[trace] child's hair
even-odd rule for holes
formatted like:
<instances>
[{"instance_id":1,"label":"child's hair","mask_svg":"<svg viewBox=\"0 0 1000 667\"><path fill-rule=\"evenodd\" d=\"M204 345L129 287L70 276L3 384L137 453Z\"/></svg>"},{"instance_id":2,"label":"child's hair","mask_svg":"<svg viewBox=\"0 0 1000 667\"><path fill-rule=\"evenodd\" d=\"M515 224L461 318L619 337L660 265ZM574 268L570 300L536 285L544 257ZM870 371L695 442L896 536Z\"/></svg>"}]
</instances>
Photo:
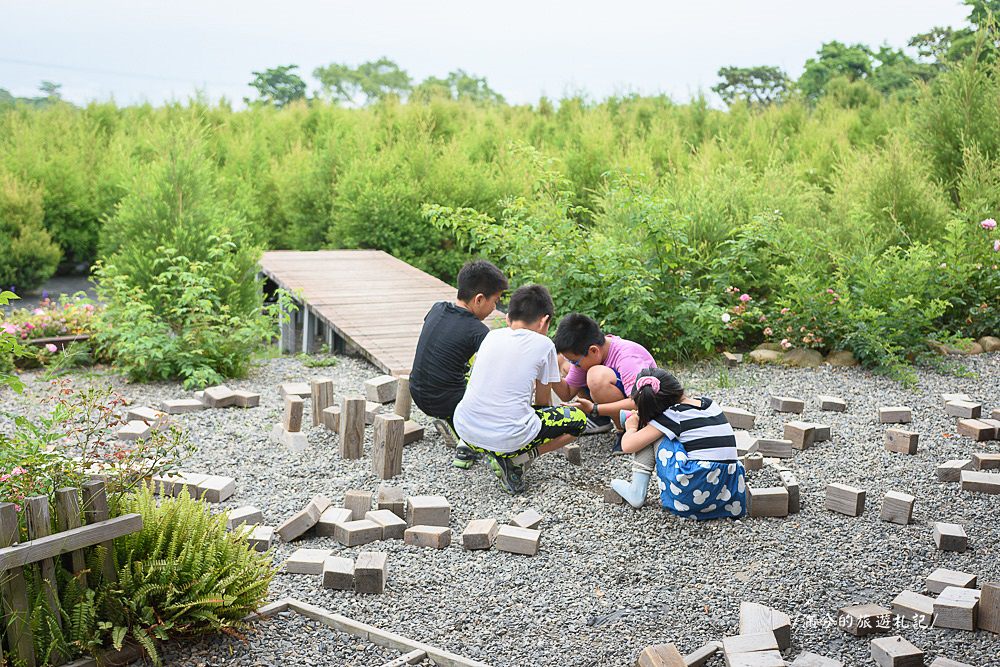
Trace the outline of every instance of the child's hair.
<instances>
[{"instance_id":1,"label":"child's hair","mask_svg":"<svg viewBox=\"0 0 1000 667\"><path fill-rule=\"evenodd\" d=\"M493 264L485 260L475 260L466 263L459 272L457 280L458 284L458 291L457 298L461 301L466 302L474 299L478 293L488 297L504 291L508 289L508 281L501 271Z\"/></svg>"},{"instance_id":2,"label":"child's hair","mask_svg":"<svg viewBox=\"0 0 1000 667\"><path fill-rule=\"evenodd\" d=\"M684 393L683 387L678 379L667 371L657 368L646 368L639 373L631 398L636 405L641 428L647 425L652 419L680 401Z\"/></svg>"},{"instance_id":3,"label":"child's hair","mask_svg":"<svg viewBox=\"0 0 1000 667\"><path fill-rule=\"evenodd\" d=\"M570 313L561 319L553 339L557 352L562 353L567 351L580 355L584 355L592 345L602 346L605 341L605 336L598 324L594 319L586 315L578 313Z\"/></svg>"},{"instance_id":4,"label":"child's hair","mask_svg":"<svg viewBox=\"0 0 1000 667\"><path fill-rule=\"evenodd\" d=\"M510 320L528 323L533 323L547 315L551 319L554 314L554 305L548 290L542 285L534 284L520 287L511 295L508 308L508 316Z\"/></svg>"}]
</instances>

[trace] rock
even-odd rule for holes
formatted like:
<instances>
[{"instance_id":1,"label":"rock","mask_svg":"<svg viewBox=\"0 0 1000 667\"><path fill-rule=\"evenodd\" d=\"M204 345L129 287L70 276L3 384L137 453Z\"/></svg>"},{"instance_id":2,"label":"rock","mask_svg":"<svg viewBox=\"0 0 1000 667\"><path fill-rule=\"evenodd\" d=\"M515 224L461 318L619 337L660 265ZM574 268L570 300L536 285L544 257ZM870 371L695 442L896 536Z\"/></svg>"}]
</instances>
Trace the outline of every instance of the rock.
<instances>
[{"instance_id":1,"label":"rock","mask_svg":"<svg viewBox=\"0 0 1000 667\"><path fill-rule=\"evenodd\" d=\"M783 353L767 349L755 349L749 353L749 357L752 362L761 364L778 362L782 359Z\"/></svg>"},{"instance_id":2,"label":"rock","mask_svg":"<svg viewBox=\"0 0 1000 667\"><path fill-rule=\"evenodd\" d=\"M781 362L786 365L795 367L812 368L820 366L823 362L823 355L816 350L807 348L794 348L784 353Z\"/></svg>"},{"instance_id":3,"label":"rock","mask_svg":"<svg viewBox=\"0 0 1000 667\"><path fill-rule=\"evenodd\" d=\"M840 350L838 351L831 351L826 359L826 363L832 366L845 367L851 367L860 365L858 361L851 351Z\"/></svg>"},{"instance_id":4,"label":"rock","mask_svg":"<svg viewBox=\"0 0 1000 667\"><path fill-rule=\"evenodd\" d=\"M766 350L778 352L783 352L783 349L779 343L762 343L755 348L757 350Z\"/></svg>"},{"instance_id":5,"label":"rock","mask_svg":"<svg viewBox=\"0 0 1000 667\"><path fill-rule=\"evenodd\" d=\"M937 353L941 355L971 355L983 353L984 349L978 342L974 342L960 346L943 343L933 340L928 340L928 345Z\"/></svg>"},{"instance_id":6,"label":"rock","mask_svg":"<svg viewBox=\"0 0 1000 667\"><path fill-rule=\"evenodd\" d=\"M993 336L985 336L980 338L977 342L980 345L984 352L993 352L1000 351L1000 338Z\"/></svg>"},{"instance_id":7,"label":"rock","mask_svg":"<svg viewBox=\"0 0 1000 667\"><path fill-rule=\"evenodd\" d=\"M981 344L975 341L969 348L966 354L970 354L974 355L977 354L981 354L985 351Z\"/></svg>"}]
</instances>

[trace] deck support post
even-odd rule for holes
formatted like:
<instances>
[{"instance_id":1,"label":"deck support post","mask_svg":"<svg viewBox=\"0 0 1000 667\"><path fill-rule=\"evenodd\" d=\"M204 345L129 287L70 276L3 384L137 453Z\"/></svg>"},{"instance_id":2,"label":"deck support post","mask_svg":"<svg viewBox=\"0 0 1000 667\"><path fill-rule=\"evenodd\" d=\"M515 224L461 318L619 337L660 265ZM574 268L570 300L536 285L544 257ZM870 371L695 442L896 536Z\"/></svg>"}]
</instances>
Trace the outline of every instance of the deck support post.
<instances>
[{"instance_id":1,"label":"deck support post","mask_svg":"<svg viewBox=\"0 0 1000 667\"><path fill-rule=\"evenodd\" d=\"M311 354L315 353L315 347L316 327L318 319L310 310L308 304L303 304L302 313L303 318L302 337L302 344L303 352L307 354Z\"/></svg>"}]
</instances>

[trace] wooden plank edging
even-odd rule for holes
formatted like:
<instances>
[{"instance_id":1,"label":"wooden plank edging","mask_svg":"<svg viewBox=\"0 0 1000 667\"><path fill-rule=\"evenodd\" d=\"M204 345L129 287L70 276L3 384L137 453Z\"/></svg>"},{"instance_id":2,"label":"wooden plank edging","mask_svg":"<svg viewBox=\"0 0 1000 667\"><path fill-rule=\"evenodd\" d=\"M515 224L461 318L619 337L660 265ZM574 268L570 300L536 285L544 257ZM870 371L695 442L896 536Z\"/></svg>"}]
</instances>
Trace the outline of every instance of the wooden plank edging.
<instances>
[{"instance_id":1,"label":"wooden plank edging","mask_svg":"<svg viewBox=\"0 0 1000 667\"><path fill-rule=\"evenodd\" d=\"M52 558L75 550L88 547L142 530L143 522L141 514L128 514L119 517L87 525L9 547L0 549L0 572L33 563L48 558Z\"/></svg>"}]
</instances>

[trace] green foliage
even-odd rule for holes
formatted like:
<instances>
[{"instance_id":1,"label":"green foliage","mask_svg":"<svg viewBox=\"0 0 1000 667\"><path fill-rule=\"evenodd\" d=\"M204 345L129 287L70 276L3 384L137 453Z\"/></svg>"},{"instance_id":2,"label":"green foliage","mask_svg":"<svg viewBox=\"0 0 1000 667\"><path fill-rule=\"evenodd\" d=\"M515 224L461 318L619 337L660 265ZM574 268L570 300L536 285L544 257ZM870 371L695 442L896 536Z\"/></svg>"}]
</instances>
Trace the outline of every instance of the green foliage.
<instances>
[{"instance_id":1,"label":"green foliage","mask_svg":"<svg viewBox=\"0 0 1000 667\"><path fill-rule=\"evenodd\" d=\"M766 105L780 101L789 92L790 81L786 73L778 67L771 66L743 67L722 67L718 72L721 82L712 88L728 105L739 99L746 100L749 104Z\"/></svg>"},{"instance_id":2,"label":"green foliage","mask_svg":"<svg viewBox=\"0 0 1000 667\"><path fill-rule=\"evenodd\" d=\"M21 182L10 174L0 170L0 285L23 292L33 290L54 274L62 253L43 226L42 192L38 189Z\"/></svg>"},{"instance_id":3,"label":"green foliage","mask_svg":"<svg viewBox=\"0 0 1000 667\"><path fill-rule=\"evenodd\" d=\"M263 72L252 72L255 78L248 84L258 91L258 99L252 102L259 104L272 105L278 108L283 107L297 100L303 100L306 96L307 85L303 79L293 72L298 67L295 65L286 65L268 69ZM251 100L246 100L249 105Z\"/></svg>"},{"instance_id":4,"label":"green foliage","mask_svg":"<svg viewBox=\"0 0 1000 667\"><path fill-rule=\"evenodd\" d=\"M834 78L845 77L851 81L865 78L872 73L872 53L870 48L862 44L848 46L836 40L821 45L816 58L811 58L806 61L803 72L798 81L798 86L807 97L815 100L823 95L829 82Z\"/></svg>"},{"instance_id":5,"label":"green foliage","mask_svg":"<svg viewBox=\"0 0 1000 667\"><path fill-rule=\"evenodd\" d=\"M0 326L0 385L5 385L11 388L16 393L23 391L23 385L17 377L11 374L14 367L14 358L24 353L24 349L20 343L19 337L15 335L16 329L12 326ZM15 293L0 289L0 306L7 306L11 301L19 298ZM0 309L0 321L4 320L4 311Z\"/></svg>"},{"instance_id":6,"label":"green foliage","mask_svg":"<svg viewBox=\"0 0 1000 667\"><path fill-rule=\"evenodd\" d=\"M332 101L356 104L362 101L366 104L373 103L392 95L401 97L410 91L412 86L410 76L394 62L383 56L377 60L363 63L356 68L352 68L348 65L335 63L314 69L313 76L320 81L324 94Z\"/></svg>"}]
</instances>

